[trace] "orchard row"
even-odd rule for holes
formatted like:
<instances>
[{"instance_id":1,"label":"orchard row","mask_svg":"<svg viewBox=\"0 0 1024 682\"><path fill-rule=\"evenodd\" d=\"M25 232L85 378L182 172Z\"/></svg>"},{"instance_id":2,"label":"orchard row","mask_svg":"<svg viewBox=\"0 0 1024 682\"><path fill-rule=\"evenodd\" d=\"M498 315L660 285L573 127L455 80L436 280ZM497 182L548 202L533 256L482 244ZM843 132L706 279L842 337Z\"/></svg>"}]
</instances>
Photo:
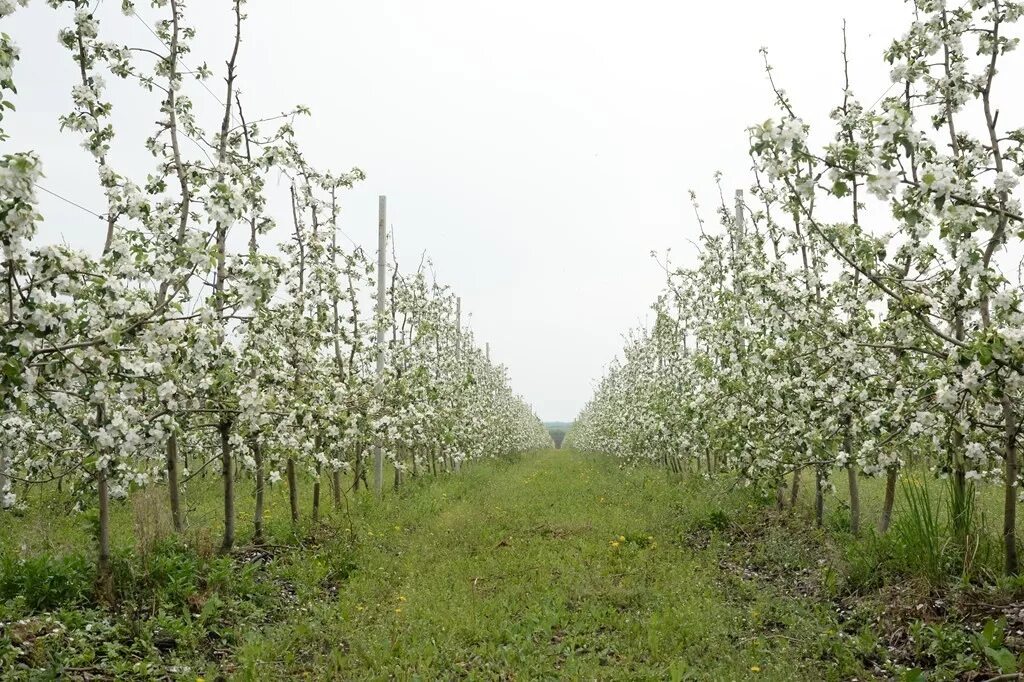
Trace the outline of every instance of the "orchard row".
<instances>
[{"instance_id":1,"label":"orchard row","mask_svg":"<svg viewBox=\"0 0 1024 682\"><path fill-rule=\"evenodd\" d=\"M458 298L421 268L411 274L376 266L358 246L347 250L339 243L341 198L364 175L357 169L341 173L315 169L303 154L292 123L307 112L302 107L259 120L247 119L237 85L239 45L245 28L244 0L229 3L234 29L213 132L201 127L190 92L210 71L185 66L197 30L188 24L181 0L155 2L160 51L124 45L103 34L98 14L108 9L82 0L50 0L67 24L58 37L79 75L60 128L81 138L107 202L100 221L87 216L69 231L96 230L95 254L37 241L37 191L45 165L31 150L0 156L0 240L3 244L0 349L0 493L5 508L25 507L18 494L35 485L59 485L85 508L99 510L98 567L103 591L110 595L110 505L139 487L163 485L175 529L187 527L180 492L198 472L217 472L223 480L223 549L235 544L235 482L241 469L255 480L254 538L262 539L265 486L281 482L289 487L292 519L297 521L299 486L312 483L313 515L319 514L321 485L329 483L338 504L346 482L366 485L375 448L399 485L405 476L457 470L463 461L545 447L551 440L532 410L511 390L504 369L492 363L461 323ZM115 78L159 97L155 128L146 142L153 166L142 176L120 171L112 160L115 134L106 80ZM18 50L11 36L0 36L0 112L13 109ZM285 220L274 217L271 179L287 178ZM24 2L0 1L0 18ZM378 283L383 285L376 313L372 307ZM283 243L267 245L273 234L286 234Z\"/></svg>"},{"instance_id":2,"label":"orchard row","mask_svg":"<svg viewBox=\"0 0 1024 682\"><path fill-rule=\"evenodd\" d=\"M654 305L654 326L632 334L621 361L614 362L566 440L576 448L613 453L629 460L654 460L676 471L732 472L776 495L779 508L796 503L803 479L816 488L816 518L821 524L826 494L836 471L846 471L853 533L862 527L858 485L864 475L886 480L879 530L888 530L901 469L923 465L949 482L953 536L969 545L976 488L993 485L1004 487L1003 547L1007 574L1019 571L1016 525L1024 386L1024 315L1021 274L1024 234L1019 182L1024 170L1022 112L1000 107L999 94L1012 90L1016 81L999 75L1019 69L1017 27L1024 5L1004 0L974 0L955 9L938 0L915 0L911 24L885 53L893 87L876 105L865 106L852 92L846 68L839 80L830 129L812 131L777 81L766 56L766 72L778 106L776 116L750 128L751 197L719 209L721 230L711 231L697 215L701 234L693 264L667 270L666 286Z\"/></svg>"}]
</instances>

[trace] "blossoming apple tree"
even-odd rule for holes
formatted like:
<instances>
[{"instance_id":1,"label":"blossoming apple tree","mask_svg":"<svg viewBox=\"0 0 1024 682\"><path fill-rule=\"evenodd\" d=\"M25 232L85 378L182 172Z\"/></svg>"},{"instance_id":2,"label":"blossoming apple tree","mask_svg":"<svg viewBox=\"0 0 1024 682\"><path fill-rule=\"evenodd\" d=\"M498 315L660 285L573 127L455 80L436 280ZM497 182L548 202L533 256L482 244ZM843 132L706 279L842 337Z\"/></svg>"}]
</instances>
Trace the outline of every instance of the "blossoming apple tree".
<instances>
[{"instance_id":1,"label":"blossoming apple tree","mask_svg":"<svg viewBox=\"0 0 1024 682\"><path fill-rule=\"evenodd\" d=\"M380 443L400 477L453 470L466 460L544 447L551 441L538 419L510 389L506 375L476 348L471 334L453 319L453 297L445 287L427 282L421 271L407 280L391 267L391 313L382 320L364 311L379 274L358 246L348 251L340 245L341 194L364 177L358 169L340 173L319 170L306 160L292 123L309 112L300 107L259 119L247 118L237 86L237 58L246 20L244 0L224 3L234 27L217 115L209 132L201 126L190 87L212 71L185 67L195 34L180 0L153 3L164 16L154 27L161 50L122 45L101 35L100 8L81 0L48 0L68 23L58 36L75 65L77 79L59 126L82 140L106 202L104 212L81 229L95 229L96 253L39 243L37 187L44 176L44 161L28 150L0 155L0 241L3 251L0 303L6 320L0 335L0 496L5 509L26 505L20 493L35 485L56 485L98 515L98 570L102 595L112 597L110 505L144 486L163 486L175 530L188 526L183 500L195 476L215 471L223 482L223 549L236 544L235 484L241 473L255 480L254 539L262 540L265 487L283 481L288 487L292 519L297 521L303 486L311 488L313 517L320 516L322 486L332 487L335 505L342 503L344 475L365 484L367 450ZM153 168L142 178L116 169L111 151L117 141L106 79L120 78L159 99L155 128L146 141ZM0 114L14 110L14 80L19 53L12 38L0 33ZM283 221L274 214L270 178L289 178L288 210ZM390 330L383 382L373 369L377 325ZM0 0L0 18L24 4ZM280 230L289 236L281 245L266 242ZM231 236L241 233L244 247L234 248ZM0 127L0 143L15 145Z\"/></svg>"},{"instance_id":2,"label":"blossoming apple tree","mask_svg":"<svg viewBox=\"0 0 1024 682\"><path fill-rule=\"evenodd\" d=\"M885 477L885 502L878 528L888 529L900 469L911 462L922 463L950 482L953 528L960 542L971 533L970 498L978 481L1004 486L1003 538L1006 573L1018 572L1016 526L1024 355L1024 312L1020 266L1024 226L1018 179L1024 174L1024 129L1012 125L1013 112L999 107L1000 71L1019 43L1012 30L1024 14L1024 4L999 0L976 0L953 9L940 0L915 0L913 22L885 53L894 87L875 107L859 103L846 76L840 88L829 140L819 143L765 60L778 111L775 116L750 128L753 196L732 210L722 200L720 233L701 232L697 266L670 271L653 330L633 337L621 364L614 364L566 440L576 447L660 461L677 470L736 471L743 479L774 489L779 507L796 502L804 471L814 475L818 522L835 469L847 471L851 530L859 531L858 479L863 475Z\"/></svg>"}]
</instances>

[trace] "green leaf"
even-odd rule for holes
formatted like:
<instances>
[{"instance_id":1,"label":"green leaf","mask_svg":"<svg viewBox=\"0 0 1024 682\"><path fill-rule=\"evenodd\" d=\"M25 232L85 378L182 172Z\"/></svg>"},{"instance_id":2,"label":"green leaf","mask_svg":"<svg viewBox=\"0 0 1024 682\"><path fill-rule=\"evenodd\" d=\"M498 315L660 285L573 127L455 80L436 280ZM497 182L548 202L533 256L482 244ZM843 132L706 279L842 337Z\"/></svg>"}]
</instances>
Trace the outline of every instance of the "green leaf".
<instances>
[{"instance_id":1,"label":"green leaf","mask_svg":"<svg viewBox=\"0 0 1024 682\"><path fill-rule=\"evenodd\" d=\"M1005 648L995 649L986 646L984 650L990 661L998 668L1001 673L1012 673L1017 672L1017 660L1013 653Z\"/></svg>"},{"instance_id":2,"label":"green leaf","mask_svg":"<svg viewBox=\"0 0 1024 682\"><path fill-rule=\"evenodd\" d=\"M1000 335L995 335L992 341L991 346L992 351L994 355L1002 356L1005 352L1005 342L1004 338Z\"/></svg>"},{"instance_id":3,"label":"green leaf","mask_svg":"<svg viewBox=\"0 0 1024 682\"><path fill-rule=\"evenodd\" d=\"M20 378L21 374L21 364L14 359L10 359L3 365L3 374L9 381L14 381Z\"/></svg>"}]
</instances>

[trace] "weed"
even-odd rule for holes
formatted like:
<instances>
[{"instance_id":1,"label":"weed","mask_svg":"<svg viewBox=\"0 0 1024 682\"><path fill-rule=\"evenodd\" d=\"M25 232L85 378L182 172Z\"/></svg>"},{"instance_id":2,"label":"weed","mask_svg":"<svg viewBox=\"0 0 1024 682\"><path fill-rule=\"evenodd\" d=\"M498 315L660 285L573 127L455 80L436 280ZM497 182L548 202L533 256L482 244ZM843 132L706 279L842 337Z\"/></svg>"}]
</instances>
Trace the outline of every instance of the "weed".
<instances>
[{"instance_id":1,"label":"weed","mask_svg":"<svg viewBox=\"0 0 1024 682\"><path fill-rule=\"evenodd\" d=\"M80 554L61 557L43 555L25 558L17 558L11 553L0 554L0 598L7 600L18 600L28 614L55 608L74 606L88 602L95 576L94 566Z\"/></svg>"}]
</instances>

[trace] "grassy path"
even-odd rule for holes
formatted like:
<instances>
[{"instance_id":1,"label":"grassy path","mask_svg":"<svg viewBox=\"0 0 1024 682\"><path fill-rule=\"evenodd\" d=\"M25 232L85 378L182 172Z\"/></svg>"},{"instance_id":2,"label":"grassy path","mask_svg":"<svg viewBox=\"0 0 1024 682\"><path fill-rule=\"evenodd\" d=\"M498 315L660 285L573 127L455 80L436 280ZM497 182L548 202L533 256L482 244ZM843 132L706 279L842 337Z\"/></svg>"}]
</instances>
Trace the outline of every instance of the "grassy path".
<instances>
[{"instance_id":1,"label":"grassy path","mask_svg":"<svg viewBox=\"0 0 1024 682\"><path fill-rule=\"evenodd\" d=\"M852 675L829 652L831 617L827 608L790 599L721 570L715 547L693 548L688 531L708 519L707 501L686 495L687 488L655 471L621 471L608 462L571 453L549 452L509 462L470 466L462 475L411 489L399 499L357 510L359 540L342 571L348 574L326 598L314 589L325 573L321 558L291 568L300 615L248 632L235 652L239 676L264 678L290 675L340 679L717 679L824 679Z\"/></svg>"}]
</instances>

